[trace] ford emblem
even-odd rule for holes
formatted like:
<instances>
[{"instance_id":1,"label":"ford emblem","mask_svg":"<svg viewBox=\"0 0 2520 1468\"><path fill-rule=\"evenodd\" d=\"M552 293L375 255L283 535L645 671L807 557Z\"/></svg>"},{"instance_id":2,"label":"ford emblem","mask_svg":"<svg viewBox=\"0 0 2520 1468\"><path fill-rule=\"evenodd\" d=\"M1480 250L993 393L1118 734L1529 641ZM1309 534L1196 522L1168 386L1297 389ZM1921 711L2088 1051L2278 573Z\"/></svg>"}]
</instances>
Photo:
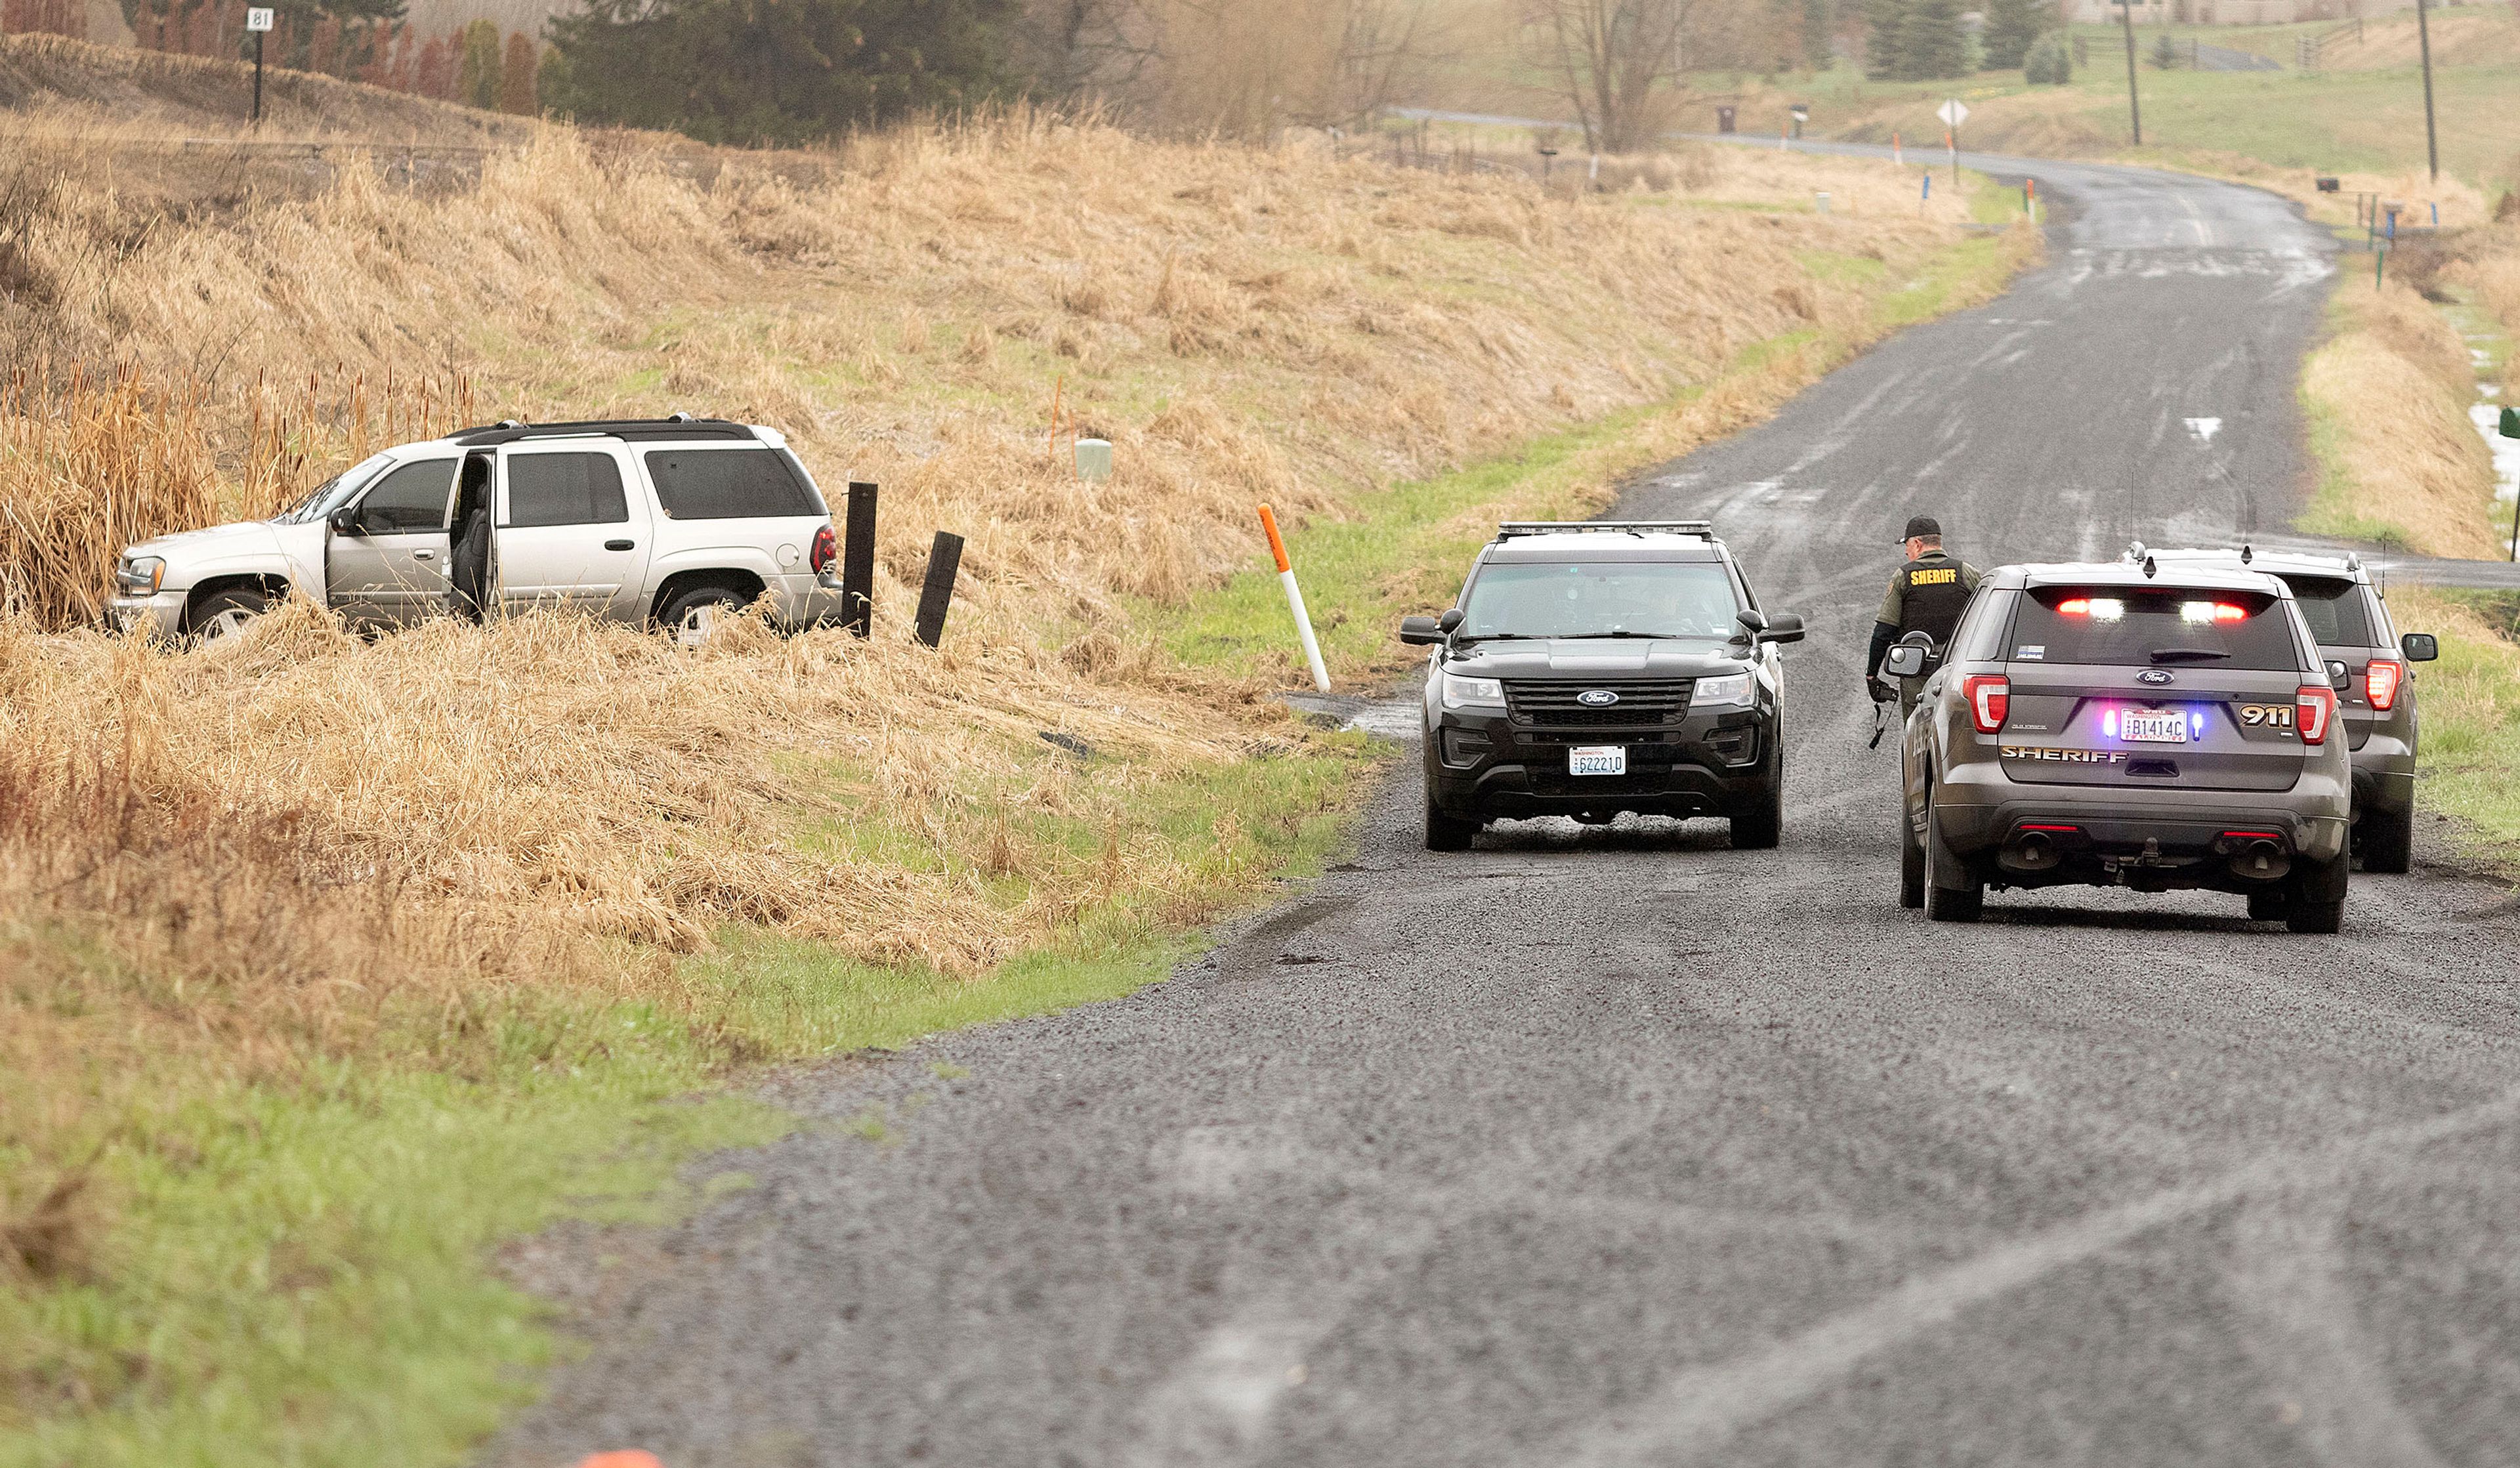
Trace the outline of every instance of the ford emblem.
<instances>
[{"instance_id":1,"label":"ford emblem","mask_svg":"<svg viewBox=\"0 0 2520 1468\"><path fill-rule=\"evenodd\" d=\"M2138 682L2153 686L2163 686L2172 684L2175 680L2173 674L2167 670L2159 668L2146 668L2137 674Z\"/></svg>"},{"instance_id":2,"label":"ford emblem","mask_svg":"<svg viewBox=\"0 0 2520 1468\"><path fill-rule=\"evenodd\" d=\"M1618 703L1621 696L1614 691L1606 690L1589 690L1578 694L1576 702L1589 707L1604 707Z\"/></svg>"}]
</instances>

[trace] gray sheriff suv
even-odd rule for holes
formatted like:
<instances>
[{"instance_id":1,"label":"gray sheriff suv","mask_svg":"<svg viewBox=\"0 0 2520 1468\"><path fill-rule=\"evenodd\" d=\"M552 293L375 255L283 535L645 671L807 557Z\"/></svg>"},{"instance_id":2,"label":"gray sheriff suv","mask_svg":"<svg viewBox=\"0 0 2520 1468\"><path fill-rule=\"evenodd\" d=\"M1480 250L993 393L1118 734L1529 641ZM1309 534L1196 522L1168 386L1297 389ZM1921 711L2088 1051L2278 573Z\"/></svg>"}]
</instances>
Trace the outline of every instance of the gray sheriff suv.
<instances>
[{"instance_id":1,"label":"gray sheriff suv","mask_svg":"<svg viewBox=\"0 0 2520 1468\"><path fill-rule=\"evenodd\" d=\"M790 631L836 619L841 597L832 573L837 537L818 487L776 429L678 415L672 419L527 424L512 422L386 450L331 478L278 517L160 537L123 551L108 617L119 629L207 640L230 634L294 593L339 611L354 627L385 629L458 611L555 607L667 629L686 641L703 640L721 615L767 598L772 620Z\"/></svg>"},{"instance_id":2,"label":"gray sheriff suv","mask_svg":"<svg viewBox=\"0 0 2520 1468\"><path fill-rule=\"evenodd\" d=\"M2413 663L2436 659L2439 645L2432 634L2397 632L2384 598L2358 556L2203 549L2146 550L2138 544L2126 558L2138 563L2148 554L2164 566L2209 566L2255 570L2277 577L2289 587L2334 681L2339 675L2339 715L2352 758L2354 790L2352 848L2369 873L2405 873L2410 865L2419 726Z\"/></svg>"},{"instance_id":3,"label":"gray sheriff suv","mask_svg":"<svg viewBox=\"0 0 2520 1468\"><path fill-rule=\"evenodd\" d=\"M2347 892L2353 774L2334 683L2289 585L2258 570L2145 560L2139 563L2005 566L1985 577L1905 730L1902 903L1940 920L1975 921L1986 888L2119 884L2142 892L2202 888L2245 895L2251 917L2285 920L2295 932L2337 932ZM1899 673L1925 671L1931 660L1919 634L1894 645L1884 665Z\"/></svg>"},{"instance_id":4,"label":"gray sheriff suv","mask_svg":"<svg viewBox=\"0 0 2520 1468\"><path fill-rule=\"evenodd\" d=\"M1488 821L1559 815L1605 823L1623 812L1680 817L1726 816L1736 848L1775 847L1781 826L1780 645L1803 639L1799 616L1762 611L1747 580L1706 521L1508 523L1478 556L1455 609L1403 621L1402 642L1431 647L1424 690L1425 842L1430 850L1462 851Z\"/></svg>"}]
</instances>

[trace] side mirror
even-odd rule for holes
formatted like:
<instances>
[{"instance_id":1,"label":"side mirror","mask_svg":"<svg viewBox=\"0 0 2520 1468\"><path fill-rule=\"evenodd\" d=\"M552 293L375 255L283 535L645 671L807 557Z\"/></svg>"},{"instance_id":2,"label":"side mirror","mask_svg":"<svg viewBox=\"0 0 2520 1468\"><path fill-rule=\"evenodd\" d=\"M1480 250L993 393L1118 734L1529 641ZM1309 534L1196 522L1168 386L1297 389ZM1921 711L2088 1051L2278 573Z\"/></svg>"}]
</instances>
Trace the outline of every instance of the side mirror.
<instances>
[{"instance_id":1,"label":"side mirror","mask_svg":"<svg viewBox=\"0 0 2520 1468\"><path fill-rule=\"evenodd\" d=\"M2439 657L2438 642L2435 635L2422 633L2408 633L2401 638L2401 649L2407 660L2416 662L2434 661Z\"/></svg>"},{"instance_id":2,"label":"side mirror","mask_svg":"<svg viewBox=\"0 0 2520 1468\"><path fill-rule=\"evenodd\" d=\"M335 511L328 518L329 526L334 533L343 535L357 535L359 532L354 509L350 507L343 507Z\"/></svg>"},{"instance_id":3,"label":"side mirror","mask_svg":"<svg viewBox=\"0 0 2520 1468\"><path fill-rule=\"evenodd\" d=\"M1738 622L1748 633L1754 636L1765 631L1771 624L1767 614L1757 608L1748 608L1740 611L1737 615Z\"/></svg>"},{"instance_id":4,"label":"side mirror","mask_svg":"<svg viewBox=\"0 0 2520 1468\"><path fill-rule=\"evenodd\" d=\"M1446 609L1437 619L1438 630L1449 636L1461 625L1464 618L1463 610L1460 606Z\"/></svg>"},{"instance_id":5,"label":"side mirror","mask_svg":"<svg viewBox=\"0 0 2520 1468\"><path fill-rule=\"evenodd\" d=\"M1404 617L1400 627L1399 638L1405 645L1431 645L1441 643L1445 638L1437 618L1421 615Z\"/></svg>"},{"instance_id":6,"label":"side mirror","mask_svg":"<svg viewBox=\"0 0 2520 1468\"><path fill-rule=\"evenodd\" d=\"M1906 678L1921 676L1925 670L1927 649L1923 645L1903 643L1895 645L1886 651L1882 665L1883 671L1893 677Z\"/></svg>"},{"instance_id":7,"label":"side mirror","mask_svg":"<svg viewBox=\"0 0 2520 1468\"><path fill-rule=\"evenodd\" d=\"M1767 627L1758 634L1757 639L1760 643L1776 644L1798 643L1805 637L1804 620L1796 613L1778 613L1768 619Z\"/></svg>"}]
</instances>

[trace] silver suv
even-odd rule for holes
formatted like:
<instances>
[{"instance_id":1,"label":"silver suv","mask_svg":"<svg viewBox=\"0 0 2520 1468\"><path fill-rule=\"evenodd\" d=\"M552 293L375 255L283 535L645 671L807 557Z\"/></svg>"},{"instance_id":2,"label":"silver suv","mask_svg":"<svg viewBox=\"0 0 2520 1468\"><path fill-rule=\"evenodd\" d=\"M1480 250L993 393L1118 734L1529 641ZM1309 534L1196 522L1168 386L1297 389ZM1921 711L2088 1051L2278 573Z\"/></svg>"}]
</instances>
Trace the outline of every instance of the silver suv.
<instances>
[{"instance_id":1,"label":"silver suv","mask_svg":"<svg viewBox=\"0 0 2520 1468\"><path fill-rule=\"evenodd\" d=\"M2252 918L2284 920L2295 932L2338 932L2349 879L2348 831L2353 778L2335 683L2286 583L2249 569L2162 564L2149 557L2139 564L2006 566L1984 578L1905 730L1902 902L1941 920L1975 920L1985 888L2104 883L2145 892L2202 888L2244 895ZM1923 671L1929 655L1916 634L1891 647L1884 666L1904 676Z\"/></svg>"},{"instance_id":2,"label":"silver suv","mask_svg":"<svg viewBox=\"0 0 2520 1468\"><path fill-rule=\"evenodd\" d=\"M392 628L435 616L555 606L667 629L688 642L704 639L720 617L765 598L773 621L790 631L837 620L841 597L833 572L837 538L821 492L776 429L678 415L672 419L527 424L511 422L382 451L327 481L280 516L156 538L123 551L108 616L118 629L207 639L228 635L294 593L333 608L357 628Z\"/></svg>"},{"instance_id":3,"label":"silver suv","mask_svg":"<svg viewBox=\"0 0 2520 1468\"><path fill-rule=\"evenodd\" d=\"M2146 550L2138 544L2127 554L2132 563L2149 555L2164 566L2208 566L2254 570L2275 576L2289 587L2334 681L2338 674L2339 714L2352 757L2354 800L2352 846L2367 872L2404 874L2410 866L2419 724L2413 664L2438 657L2437 639L2426 633L2398 634L2383 597L2358 556L2224 550Z\"/></svg>"}]
</instances>

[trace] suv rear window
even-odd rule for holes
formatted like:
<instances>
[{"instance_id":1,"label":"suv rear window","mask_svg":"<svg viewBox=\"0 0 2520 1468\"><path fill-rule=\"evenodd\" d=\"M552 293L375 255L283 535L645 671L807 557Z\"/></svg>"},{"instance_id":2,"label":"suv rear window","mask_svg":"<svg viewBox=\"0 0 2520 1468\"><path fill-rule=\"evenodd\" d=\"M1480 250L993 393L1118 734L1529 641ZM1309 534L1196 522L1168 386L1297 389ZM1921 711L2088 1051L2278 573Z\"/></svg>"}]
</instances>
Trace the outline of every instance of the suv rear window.
<instances>
[{"instance_id":1,"label":"suv rear window","mask_svg":"<svg viewBox=\"0 0 2520 1468\"><path fill-rule=\"evenodd\" d=\"M2287 672L2301 668L2300 653L2278 599L2268 593L2103 586L2038 588L2019 598L2009 647L2011 660L2059 664L2196 666Z\"/></svg>"},{"instance_id":2,"label":"suv rear window","mask_svg":"<svg viewBox=\"0 0 2520 1468\"><path fill-rule=\"evenodd\" d=\"M2313 638L2323 646L2374 646L2380 645L2374 633L2364 589L2352 580L2325 577L2286 576Z\"/></svg>"},{"instance_id":3,"label":"suv rear window","mask_svg":"<svg viewBox=\"0 0 2520 1468\"><path fill-rule=\"evenodd\" d=\"M665 515L677 520L817 516L827 513L809 488L782 456L766 446L752 449L652 451L643 456Z\"/></svg>"}]
</instances>

